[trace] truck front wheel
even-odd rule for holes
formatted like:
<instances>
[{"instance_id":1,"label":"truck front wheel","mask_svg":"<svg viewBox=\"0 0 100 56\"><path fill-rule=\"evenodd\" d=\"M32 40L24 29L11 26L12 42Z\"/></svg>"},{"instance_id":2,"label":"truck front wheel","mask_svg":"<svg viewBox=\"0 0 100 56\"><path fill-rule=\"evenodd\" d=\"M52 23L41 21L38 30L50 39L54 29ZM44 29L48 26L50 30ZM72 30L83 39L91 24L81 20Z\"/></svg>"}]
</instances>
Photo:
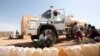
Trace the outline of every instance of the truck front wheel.
<instances>
[{"instance_id":1,"label":"truck front wheel","mask_svg":"<svg viewBox=\"0 0 100 56\"><path fill-rule=\"evenodd\" d=\"M49 44L51 45L57 42L58 35L57 34L54 30L50 29L46 29L44 30L43 30L41 34L44 33L47 38L47 40L50 39L51 41Z\"/></svg>"}]
</instances>

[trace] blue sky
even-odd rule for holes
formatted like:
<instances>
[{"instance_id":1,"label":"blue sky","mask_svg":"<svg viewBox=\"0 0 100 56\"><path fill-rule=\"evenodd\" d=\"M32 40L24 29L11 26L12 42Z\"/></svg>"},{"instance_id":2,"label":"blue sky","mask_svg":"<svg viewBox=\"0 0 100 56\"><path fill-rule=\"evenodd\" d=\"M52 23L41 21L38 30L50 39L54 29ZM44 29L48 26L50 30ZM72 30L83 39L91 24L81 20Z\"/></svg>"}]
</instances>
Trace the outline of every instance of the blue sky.
<instances>
[{"instance_id":1,"label":"blue sky","mask_svg":"<svg viewBox=\"0 0 100 56\"><path fill-rule=\"evenodd\" d=\"M66 16L70 15L74 15L75 18L79 18L80 19L85 20L91 24L96 26L96 28L100 28L100 23L99 25L100 21L100 0L0 0L0 31L11 31L20 30L21 22L22 16L25 15L38 16L40 15L49 8L50 4L51 5L55 6L55 8L65 9Z\"/></svg>"}]
</instances>

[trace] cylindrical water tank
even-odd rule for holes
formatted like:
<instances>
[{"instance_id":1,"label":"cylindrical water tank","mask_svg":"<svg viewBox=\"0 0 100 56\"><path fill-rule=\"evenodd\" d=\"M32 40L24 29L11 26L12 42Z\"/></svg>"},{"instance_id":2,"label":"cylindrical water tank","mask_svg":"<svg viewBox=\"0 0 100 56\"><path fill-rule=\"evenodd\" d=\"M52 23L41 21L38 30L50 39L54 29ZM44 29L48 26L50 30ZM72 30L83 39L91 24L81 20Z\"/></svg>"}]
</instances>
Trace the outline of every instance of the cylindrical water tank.
<instances>
[{"instance_id":1,"label":"cylindrical water tank","mask_svg":"<svg viewBox=\"0 0 100 56\"><path fill-rule=\"evenodd\" d=\"M71 25L75 22L77 22L77 23L80 27L84 27L84 25L86 22L86 21L79 19L74 18L74 17L69 16L65 18L65 25L68 26L73 26Z\"/></svg>"}]
</instances>

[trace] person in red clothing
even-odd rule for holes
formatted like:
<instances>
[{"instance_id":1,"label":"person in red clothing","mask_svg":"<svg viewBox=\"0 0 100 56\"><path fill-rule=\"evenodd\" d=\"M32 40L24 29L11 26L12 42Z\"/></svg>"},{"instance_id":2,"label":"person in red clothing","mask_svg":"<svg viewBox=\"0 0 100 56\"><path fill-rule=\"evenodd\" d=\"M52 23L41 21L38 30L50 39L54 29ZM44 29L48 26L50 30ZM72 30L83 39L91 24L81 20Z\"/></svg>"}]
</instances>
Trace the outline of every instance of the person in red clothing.
<instances>
[{"instance_id":1,"label":"person in red clothing","mask_svg":"<svg viewBox=\"0 0 100 56\"><path fill-rule=\"evenodd\" d=\"M80 38L83 43L83 37L82 32L78 24L76 23L78 22L75 22L73 28L73 33L75 34L76 38L76 39L78 42L79 44Z\"/></svg>"}]
</instances>

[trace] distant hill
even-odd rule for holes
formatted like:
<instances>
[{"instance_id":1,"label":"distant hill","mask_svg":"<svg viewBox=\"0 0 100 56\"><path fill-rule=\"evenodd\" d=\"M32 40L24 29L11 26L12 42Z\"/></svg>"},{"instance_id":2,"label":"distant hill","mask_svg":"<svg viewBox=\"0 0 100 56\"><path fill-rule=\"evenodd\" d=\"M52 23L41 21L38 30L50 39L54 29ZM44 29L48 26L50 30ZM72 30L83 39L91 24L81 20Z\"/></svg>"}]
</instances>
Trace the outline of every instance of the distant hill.
<instances>
[{"instance_id":1,"label":"distant hill","mask_svg":"<svg viewBox=\"0 0 100 56\"><path fill-rule=\"evenodd\" d=\"M10 35L14 36L13 35L15 34L11 31L1 31L0 33L0 37L8 37Z\"/></svg>"}]
</instances>

